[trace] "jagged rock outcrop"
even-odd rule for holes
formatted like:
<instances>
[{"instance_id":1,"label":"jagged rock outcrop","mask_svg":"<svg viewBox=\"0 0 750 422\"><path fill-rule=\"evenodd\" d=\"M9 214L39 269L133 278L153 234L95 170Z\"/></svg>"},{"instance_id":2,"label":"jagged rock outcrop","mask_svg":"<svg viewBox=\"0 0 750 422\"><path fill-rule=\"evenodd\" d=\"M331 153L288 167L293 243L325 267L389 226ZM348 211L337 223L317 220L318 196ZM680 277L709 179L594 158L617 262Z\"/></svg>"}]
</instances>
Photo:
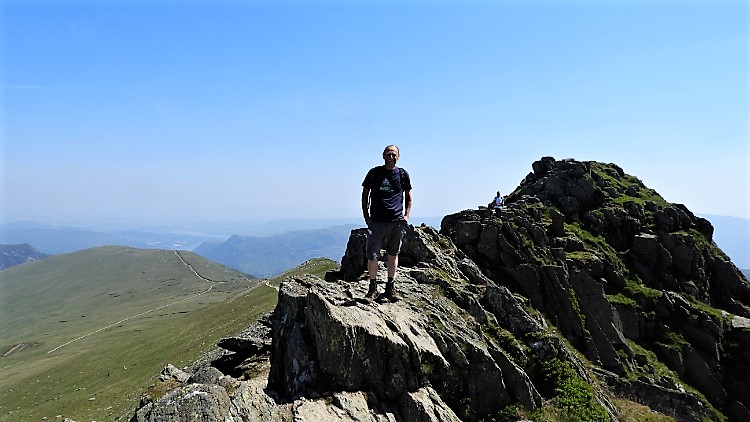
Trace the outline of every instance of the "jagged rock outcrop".
<instances>
[{"instance_id":1,"label":"jagged rock outcrop","mask_svg":"<svg viewBox=\"0 0 750 422\"><path fill-rule=\"evenodd\" d=\"M223 352L189 368L164 374L176 389L157 400L145 400L133 419L139 421L173 420L396 421L560 420L562 413L576 420L616 420L620 412L613 399L624 396L681 421L717 420L750 421L750 284L712 242L712 226L682 206L670 203L613 164L545 158L533 164L533 171L510 196L500 217L487 209L468 210L444 217L440 231L427 227L409 227L403 243L398 285L405 300L394 304L366 304L356 300L366 293L364 230L353 230L339 271L328 273L325 281L313 276L291 277L282 283L275 312L244 335L221 341Z\"/></svg>"},{"instance_id":2,"label":"jagged rock outcrop","mask_svg":"<svg viewBox=\"0 0 750 422\"><path fill-rule=\"evenodd\" d=\"M730 322L737 318L747 318L750 311L750 283L712 242L713 227L704 219L696 217L682 205L668 203L637 179L626 174L617 165L569 160L557 161L548 157L534 163L533 170L507 200L508 205L500 219L492 218L481 211L468 211L445 217L440 231L455 239L457 245L493 279L528 298L574 346L602 369L617 376L621 390L631 395L632 386L625 381L636 376L654 381L648 385L672 388L677 376L704 395L712 405L724 411L733 420L745 420L750 403L749 377L750 362L739 353L726 351L747 348L747 330L737 328ZM677 406L647 402L663 400L664 394L642 394L645 403L665 412ZM665 363L674 374L662 378L652 366ZM648 352L655 352L658 363L646 358ZM682 408L695 408L687 399Z\"/></svg>"}]
</instances>

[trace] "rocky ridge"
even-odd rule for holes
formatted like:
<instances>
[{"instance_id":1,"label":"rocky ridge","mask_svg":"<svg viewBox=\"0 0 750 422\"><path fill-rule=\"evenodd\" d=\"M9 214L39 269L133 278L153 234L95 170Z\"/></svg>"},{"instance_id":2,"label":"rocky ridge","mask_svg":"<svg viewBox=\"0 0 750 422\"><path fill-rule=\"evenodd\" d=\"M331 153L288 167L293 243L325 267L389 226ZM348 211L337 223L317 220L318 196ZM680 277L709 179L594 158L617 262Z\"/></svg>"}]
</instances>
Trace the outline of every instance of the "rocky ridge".
<instances>
[{"instance_id":1,"label":"rocky ridge","mask_svg":"<svg viewBox=\"0 0 750 422\"><path fill-rule=\"evenodd\" d=\"M546 158L534 163L533 170L507 199L507 205L500 217L485 209L468 210L444 217L440 232L426 226L409 228L403 244L398 284L405 300L394 304L364 304L357 300L365 294L364 230L353 230L340 269L322 280L313 276L291 277L282 283L275 311L239 337L221 341L221 349L186 369L167 368L133 417L134 421L194 420L217 421L422 421L561 420L563 416L584 421L616 420L622 416L617 399L626 397L680 421L715 420L750 421L750 283L712 242L712 225L678 204L671 204L614 164Z\"/></svg>"}]
</instances>

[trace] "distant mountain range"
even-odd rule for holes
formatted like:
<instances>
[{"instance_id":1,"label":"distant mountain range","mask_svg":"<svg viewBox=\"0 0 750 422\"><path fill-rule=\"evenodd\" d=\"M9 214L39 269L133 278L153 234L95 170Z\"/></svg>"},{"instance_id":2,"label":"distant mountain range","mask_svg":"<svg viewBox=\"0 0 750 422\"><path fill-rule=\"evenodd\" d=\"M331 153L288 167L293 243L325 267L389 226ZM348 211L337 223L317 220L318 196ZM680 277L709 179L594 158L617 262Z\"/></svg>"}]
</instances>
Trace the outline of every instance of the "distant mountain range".
<instances>
[{"instance_id":1,"label":"distant mountain range","mask_svg":"<svg viewBox=\"0 0 750 422\"><path fill-rule=\"evenodd\" d=\"M323 229L290 231L282 234L264 237L235 235L223 242L205 242L193 251L206 258L257 277L271 277L298 265L311 258L326 258L336 261L340 261L346 249L347 242L352 229L359 226L351 224L331 227Z\"/></svg>"},{"instance_id":2,"label":"distant mountain range","mask_svg":"<svg viewBox=\"0 0 750 422\"><path fill-rule=\"evenodd\" d=\"M50 256L37 250L29 244L24 244L10 245L0 244L0 271L10 267L24 263L42 259L48 256Z\"/></svg>"},{"instance_id":3,"label":"distant mountain range","mask_svg":"<svg viewBox=\"0 0 750 422\"><path fill-rule=\"evenodd\" d=\"M190 250L205 241L221 239L215 236L187 234L168 232L155 232L136 230L115 230L107 231L93 230L81 228L49 225L34 223L13 223L0 225L0 244L29 244L43 253L52 254L57 254L73 252L94 247L113 245L152 249L175 249Z\"/></svg>"},{"instance_id":4,"label":"distant mountain range","mask_svg":"<svg viewBox=\"0 0 750 422\"><path fill-rule=\"evenodd\" d=\"M750 269L750 219L745 219L734 217L711 215L700 215L711 222L714 228L714 240L717 244L732 260L735 265L739 268Z\"/></svg>"}]
</instances>

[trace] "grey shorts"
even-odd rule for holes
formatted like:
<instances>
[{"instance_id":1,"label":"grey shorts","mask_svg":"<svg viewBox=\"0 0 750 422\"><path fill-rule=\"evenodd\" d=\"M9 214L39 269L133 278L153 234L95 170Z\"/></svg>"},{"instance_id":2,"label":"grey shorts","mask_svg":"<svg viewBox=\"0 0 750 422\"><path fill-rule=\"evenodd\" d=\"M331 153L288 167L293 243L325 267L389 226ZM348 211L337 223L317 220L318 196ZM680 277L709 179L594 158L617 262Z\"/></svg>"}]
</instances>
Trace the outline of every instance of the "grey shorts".
<instances>
[{"instance_id":1,"label":"grey shorts","mask_svg":"<svg viewBox=\"0 0 750 422\"><path fill-rule=\"evenodd\" d=\"M381 249L385 246L386 253L392 256L396 256L399 254L403 237L406 231L407 222L403 221L389 222L385 223L379 222L370 222L368 229L368 235L366 245L366 250L368 259L372 260L377 258L380 254Z\"/></svg>"}]
</instances>

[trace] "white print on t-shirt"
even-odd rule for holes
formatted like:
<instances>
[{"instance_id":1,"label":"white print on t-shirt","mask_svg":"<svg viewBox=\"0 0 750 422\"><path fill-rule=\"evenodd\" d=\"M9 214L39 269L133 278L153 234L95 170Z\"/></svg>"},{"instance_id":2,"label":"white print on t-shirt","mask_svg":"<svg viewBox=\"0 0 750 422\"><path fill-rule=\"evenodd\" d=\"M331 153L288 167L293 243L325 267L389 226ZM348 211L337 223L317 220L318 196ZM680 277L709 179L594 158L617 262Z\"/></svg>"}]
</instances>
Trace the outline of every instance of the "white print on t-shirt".
<instances>
[{"instance_id":1,"label":"white print on t-shirt","mask_svg":"<svg viewBox=\"0 0 750 422\"><path fill-rule=\"evenodd\" d=\"M382 184L381 182L380 191L383 192L393 193L394 191L388 179L389 178L384 178Z\"/></svg>"}]
</instances>

